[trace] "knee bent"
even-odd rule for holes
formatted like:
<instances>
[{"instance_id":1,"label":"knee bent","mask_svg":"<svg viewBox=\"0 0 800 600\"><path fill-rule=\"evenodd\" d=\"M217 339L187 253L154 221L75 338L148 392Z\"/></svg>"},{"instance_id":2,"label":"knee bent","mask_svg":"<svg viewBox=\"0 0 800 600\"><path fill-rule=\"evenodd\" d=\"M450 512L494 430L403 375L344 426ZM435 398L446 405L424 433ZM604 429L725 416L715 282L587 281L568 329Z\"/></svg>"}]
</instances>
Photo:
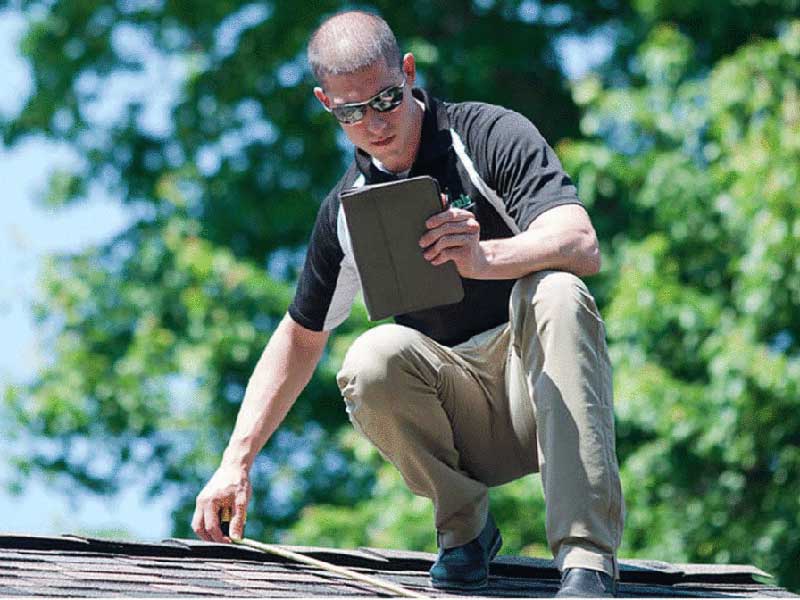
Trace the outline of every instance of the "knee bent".
<instances>
[{"instance_id":1,"label":"knee bent","mask_svg":"<svg viewBox=\"0 0 800 600\"><path fill-rule=\"evenodd\" d=\"M369 330L357 338L348 350L336 380L344 394L346 387L356 385L360 390L365 391L376 386L391 385L391 381L405 351L416 341L419 334L415 331L402 326L391 324L384 324Z\"/></svg>"},{"instance_id":2,"label":"knee bent","mask_svg":"<svg viewBox=\"0 0 800 600\"><path fill-rule=\"evenodd\" d=\"M519 279L515 284L512 290L512 307L533 306L543 308L554 307L567 312L572 312L585 304L583 299L591 297L583 281L575 275L566 271L549 270L532 273Z\"/></svg>"}]
</instances>

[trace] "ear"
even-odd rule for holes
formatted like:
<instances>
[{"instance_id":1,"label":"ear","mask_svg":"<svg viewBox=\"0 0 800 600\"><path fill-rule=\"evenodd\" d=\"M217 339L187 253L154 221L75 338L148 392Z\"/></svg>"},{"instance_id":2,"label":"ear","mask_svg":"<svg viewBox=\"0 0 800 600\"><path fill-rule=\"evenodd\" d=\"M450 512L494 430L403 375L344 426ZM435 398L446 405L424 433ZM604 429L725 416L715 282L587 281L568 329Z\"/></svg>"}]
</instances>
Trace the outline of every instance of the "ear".
<instances>
[{"instance_id":1,"label":"ear","mask_svg":"<svg viewBox=\"0 0 800 600\"><path fill-rule=\"evenodd\" d=\"M315 96L318 100L326 109L330 109L330 100L324 92L322 88L317 86L313 91Z\"/></svg>"},{"instance_id":2,"label":"ear","mask_svg":"<svg viewBox=\"0 0 800 600\"><path fill-rule=\"evenodd\" d=\"M402 69L409 87L413 87L416 77L416 70L415 59L412 53L406 53L403 57L402 65Z\"/></svg>"}]
</instances>

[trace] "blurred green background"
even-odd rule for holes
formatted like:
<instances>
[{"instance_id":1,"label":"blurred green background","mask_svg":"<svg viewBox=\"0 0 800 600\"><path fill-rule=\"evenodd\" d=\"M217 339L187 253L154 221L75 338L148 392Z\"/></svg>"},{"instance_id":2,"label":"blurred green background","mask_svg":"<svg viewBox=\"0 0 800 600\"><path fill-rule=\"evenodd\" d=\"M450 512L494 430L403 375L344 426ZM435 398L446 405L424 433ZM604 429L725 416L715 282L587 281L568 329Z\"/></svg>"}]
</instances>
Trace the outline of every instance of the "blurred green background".
<instances>
[{"instance_id":1,"label":"blurred green background","mask_svg":"<svg viewBox=\"0 0 800 600\"><path fill-rule=\"evenodd\" d=\"M19 110L1 112L0 128L7 151L42 137L69 149L79 158L51 173L39 205L58 213L101 193L131 216L118 234L78 251L53 253L43 267L34 312L46 358L30 380L3 385L6 485L23 500L31 481L43 478L59 490L112 496L129 486L145 484L152 498L169 498L173 535L189 536L194 497L218 464L250 372L290 299L317 206L349 160L351 150L334 122L313 100L304 42L323 16L349 6L379 11L394 28L403 49L415 52L423 85L444 99L497 102L528 115L557 149L593 219L603 248L604 270L587 281L605 315L615 373L618 449L629 515L620 556L666 560L754 564L776 575L780 584L800 592L800 79L799 0L590 0L449 0L358 3L141 0L9 2L26 20L18 51L29 64L33 87ZM314 379L256 464L247 536L263 540L338 546L371 545L433 550L435 543L429 504L407 493L397 473L351 431L333 378L347 345L369 325L363 306L336 333ZM493 491L493 509L507 541L503 552L547 556L541 488L533 476Z\"/></svg>"}]
</instances>

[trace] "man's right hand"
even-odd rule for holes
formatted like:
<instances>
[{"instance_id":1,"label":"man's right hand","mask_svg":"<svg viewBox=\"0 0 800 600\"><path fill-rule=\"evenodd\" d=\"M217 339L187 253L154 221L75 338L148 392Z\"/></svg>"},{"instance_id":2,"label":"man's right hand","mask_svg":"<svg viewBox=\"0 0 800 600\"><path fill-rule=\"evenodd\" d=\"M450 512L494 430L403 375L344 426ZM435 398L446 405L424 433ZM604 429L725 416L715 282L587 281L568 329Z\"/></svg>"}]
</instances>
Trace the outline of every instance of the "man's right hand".
<instances>
[{"instance_id":1,"label":"man's right hand","mask_svg":"<svg viewBox=\"0 0 800 600\"><path fill-rule=\"evenodd\" d=\"M252 492L248 471L240 467L234 467L223 464L217 470L197 497L195 511L192 521L192 528L201 539L220 543L230 542L232 538L239 538L243 537L247 508ZM232 518L230 525L230 537L224 536L220 527L220 510L225 507L231 508Z\"/></svg>"},{"instance_id":2,"label":"man's right hand","mask_svg":"<svg viewBox=\"0 0 800 600\"><path fill-rule=\"evenodd\" d=\"M216 542L227 542L243 536L246 513L252 491L249 472L256 456L282 421L300 393L310 379L323 351L329 335L327 331L312 331L298 324L287 314L273 333L249 380L234 428L218 469L197 497L195 511L192 521L192 528L201 539ZM230 537L223 535L220 525L220 511L224 508L231 509Z\"/></svg>"}]
</instances>

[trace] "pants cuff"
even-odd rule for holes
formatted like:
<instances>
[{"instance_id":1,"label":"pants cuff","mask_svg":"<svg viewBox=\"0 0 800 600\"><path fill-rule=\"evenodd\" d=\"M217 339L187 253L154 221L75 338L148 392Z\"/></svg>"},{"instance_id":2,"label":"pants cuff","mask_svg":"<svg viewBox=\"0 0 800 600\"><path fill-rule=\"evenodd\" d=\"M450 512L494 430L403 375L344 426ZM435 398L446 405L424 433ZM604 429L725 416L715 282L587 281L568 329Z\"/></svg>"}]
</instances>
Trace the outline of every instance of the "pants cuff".
<instances>
[{"instance_id":1,"label":"pants cuff","mask_svg":"<svg viewBox=\"0 0 800 600\"><path fill-rule=\"evenodd\" d=\"M473 503L456 515L450 518L444 526L440 526L437 531L437 543L440 548L446 549L464 545L478 537L486 524L488 517L488 495L484 495L475 506Z\"/></svg>"},{"instance_id":2,"label":"pants cuff","mask_svg":"<svg viewBox=\"0 0 800 600\"><path fill-rule=\"evenodd\" d=\"M619 579L619 572L618 561L614 555L591 551L577 546L563 545L555 559L556 567L562 572L569 568L583 568L601 571L609 575L615 579Z\"/></svg>"}]
</instances>

